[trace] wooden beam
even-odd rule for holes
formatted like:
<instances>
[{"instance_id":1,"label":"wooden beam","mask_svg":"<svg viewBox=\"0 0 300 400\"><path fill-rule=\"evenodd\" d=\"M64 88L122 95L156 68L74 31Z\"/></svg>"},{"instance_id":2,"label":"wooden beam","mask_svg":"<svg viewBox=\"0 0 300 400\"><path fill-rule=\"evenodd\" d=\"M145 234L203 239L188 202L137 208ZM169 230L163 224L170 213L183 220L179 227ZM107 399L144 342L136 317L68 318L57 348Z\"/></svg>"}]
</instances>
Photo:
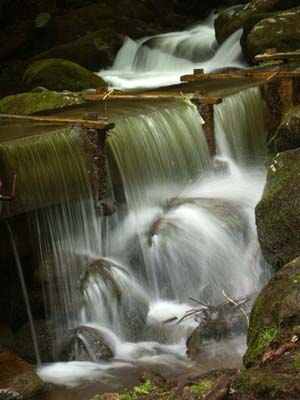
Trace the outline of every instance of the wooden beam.
<instances>
[{"instance_id":1,"label":"wooden beam","mask_svg":"<svg viewBox=\"0 0 300 400\"><path fill-rule=\"evenodd\" d=\"M255 79L268 79L271 77L281 78L300 77L300 71L236 71L238 72L226 73L209 73L202 76L194 75L184 75L180 77L181 81L195 81L199 80L203 81L206 79L238 79L242 78Z\"/></svg>"},{"instance_id":2,"label":"wooden beam","mask_svg":"<svg viewBox=\"0 0 300 400\"><path fill-rule=\"evenodd\" d=\"M148 93L126 94L128 93L120 94L112 94L106 97L105 95L101 94L86 94L81 96L86 100L94 101L122 99L123 100L150 100L171 99L169 100L176 99L181 99L183 95L170 93L169 92L163 93L157 93L153 92L155 93Z\"/></svg>"},{"instance_id":3,"label":"wooden beam","mask_svg":"<svg viewBox=\"0 0 300 400\"><path fill-rule=\"evenodd\" d=\"M72 118L62 118L43 116L28 116L5 114L0 114L0 121L17 122L30 122L34 123L57 124L73 124L71 125L79 124L83 126L88 128L92 128L104 130L108 130L113 128L115 124L106 122L108 118L101 118L101 120L91 120Z\"/></svg>"},{"instance_id":4,"label":"wooden beam","mask_svg":"<svg viewBox=\"0 0 300 400\"><path fill-rule=\"evenodd\" d=\"M262 61L281 60L287 61L288 60L295 60L295 59L299 60L300 58L300 51L296 51L292 52L283 52L269 53L259 54L255 56L255 60L259 62Z\"/></svg>"}]
</instances>

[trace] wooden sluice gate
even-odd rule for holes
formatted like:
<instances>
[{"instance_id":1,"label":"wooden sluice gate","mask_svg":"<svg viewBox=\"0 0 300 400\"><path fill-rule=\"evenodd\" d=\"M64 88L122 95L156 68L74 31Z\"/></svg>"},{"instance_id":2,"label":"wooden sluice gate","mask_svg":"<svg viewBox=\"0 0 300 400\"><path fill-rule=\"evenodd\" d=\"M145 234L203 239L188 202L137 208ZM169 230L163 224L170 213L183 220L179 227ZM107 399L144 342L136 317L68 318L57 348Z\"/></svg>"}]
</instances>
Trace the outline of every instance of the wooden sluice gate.
<instances>
[{"instance_id":1,"label":"wooden sluice gate","mask_svg":"<svg viewBox=\"0 0 300 400\"><path fill-rule=\"evenodd\" d=\"M195 105L202 118L204 131L210 152L213 157L216 153L216 146L214 120L214 108L227 97L252 87L260 87L266 106L266 119L269 130L268 135L272 134L277 128L285 111L291 107L300 103L300 71L290 71L284 68L274 71L239 71L210 73L206 74L201 70L195 70L193 74L182 76L181 81L186 83L172 86L163 90L156 90L138 93L126 93L118 91L108 91L98 90L94 93L87 93L82 95L86 102L83 110L79 107L66 111L56 111L54 115L42 115L27 116L0 114L0 124L29 124L33 126L52 128L74 126L79 127L82 138L88 164L88 169L95 202L101 201L106 192L106 180L107 176L105 143L107 134L118 122L118 116L127 104L131 104L127 117L144 113L145 103L150 102L156 109L177 106L181 100L190 102ZM1 216L12 216L32 211L31 209L22 209L16 198L10 205L7 215L3 206ZM96 112L86 112L86 108L91 108L99 110ZM43 135L42 131L37 135ZM15 203L15 207L11 205Z\"/></svg>"}]
</instances>

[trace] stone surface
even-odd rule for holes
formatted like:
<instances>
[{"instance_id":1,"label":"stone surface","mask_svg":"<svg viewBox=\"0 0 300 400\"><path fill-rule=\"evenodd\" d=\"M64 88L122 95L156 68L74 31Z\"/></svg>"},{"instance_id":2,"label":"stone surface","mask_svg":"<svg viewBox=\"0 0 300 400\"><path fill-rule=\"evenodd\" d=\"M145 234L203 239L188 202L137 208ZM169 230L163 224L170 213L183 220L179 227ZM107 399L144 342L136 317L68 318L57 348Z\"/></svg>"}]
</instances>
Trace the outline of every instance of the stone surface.
<instances>
[{"instance_id":1,"label":"stone surface","mask_svg":"<svg viewBox=\"0 0 300 400\"><path fill-rule=\"evenodd\" d=\"M53 353L53 346L55 339L55 331L53 325L45 320L36 320L34 322L35 332L38 344L41 361L44 363L53 362L54 360ZM35 364L36 360L33 342L32 338L32 334L29 322L28 322L15 334L15 349L20 356L25 360L30 363Z\"/></svg>"},{"instance_id":2,"label":"stone surface","mask_svg":"<svg viewBox=\"0 0 300 400\"><path fill-rule=\"evenodd\" d=\"M32 60L33 61L50 58L63 58L74 62L93 71L96 71L102 68L112 65L117 50L122 46L124 38L123 36L107 28L103 28L103 29L92 33L88 33L74 40L67 43L55 46L35 56Z\"/></svg>"},{"instance_id":3,"label":"stone surface","mask_svg":"<svg viewBox=\"0 0 300 400\"><path fill-rule=\"evenodd\" d=\"M273 277L257 298L251 312L249 329L247 342L248 348L244 358L245 365L248 367L260 363L263 359L264 354L269 351L278 347L291 339L294 334L294 329L300 325L300 258L297 258L286 265Z\"/></svg>"},{"instance_id":4,"label":"stone surface","mask_svg":"<svg viewBox=\"0 0 300 400\"><path fill-rule=\"evenodd\" d=\"M42 86L50 90L66 90L79 91L92 88L106 87L105 81L93 73L77 64L67 60L53 58L51 59L46 59L35 62L28 67L23 76L23 80L26 86L31 89L37 86Z\"/></svg>"},{"instance_id":5,"label":"stone surface","mask_svg":"<svg viewBox=\"0 0 300 400\"><path fill-rule=\"evenodd\" d=\"M221 13L215 21L216 37L219 44L223 43L230 35L238 29L242 28L249 18L257 14L276 11L281 10L286 10L293 7L299 5L298 0L252 0L241 9L232 15L225 12Z\"/></svg>"},{"instance_id":6,"label":"stone surface","mask_svg":"<svg viewBox=\"0 0 300 400\"><path fill-rule=\"evenodd\" d=\"M50 110L69 106L79 104L84 102L80 96L73 94L66 94L48 91L39 93L33 92L28 92L9 96L5 97L0 100L0 113L9 114L27 115L36 113L42 111Z\"/></svg>"},{"instance_id":7,"label":"stone surface","mask_svg":"<svg viewBox=\"0 0 300 400\"><path fill-rule=\"evenodd\" d=\"M265 53L268 48L275 48L280 52L294 51L299 49L300 33L298 28L300 23L300 6L291 10L282 12L258 22L249 33L247 39L246 49L244 50L247 54L247 58L254 60L255 55Z\"/></svg>"},{"instance_id":8,"label":"stone surface","mask_svg":"<svg viewBox=\"0 0 300 400\"><path fill-rule=\"evenodd\" d=\"M42 382L35 372L33 368L12 351L6 350L0 350L0 399L20 399L32 396L34 395L43 389L43 384Z\"/></svg>"},{"instance_id":9,"label":"stone surface","mask_svg":"<svg viewBox=\"0 0 300 400\"><path fill-rule=\"evenodd\" d=\"M279 126L276 132L273 137L269 140L268 146L274 156L279 152L296 149L296 148L300 147L300 106L297 106L290 109L285 113Z\"/></svg>"},{"instance_id":10,"label":"stone surface","mask_svg":"<svg viewBox=\"0 0 300 400\"><path fill-rule=\"evenodd\" d=\"M299 216L300 202L300 149L296 149L277 154L272 160L268 171L267 180L263 196L256 208L256 219L258 238L264 255L268 262L278 269L288 262L300 255L300 220Z\"/></svg>"}]
</instances>

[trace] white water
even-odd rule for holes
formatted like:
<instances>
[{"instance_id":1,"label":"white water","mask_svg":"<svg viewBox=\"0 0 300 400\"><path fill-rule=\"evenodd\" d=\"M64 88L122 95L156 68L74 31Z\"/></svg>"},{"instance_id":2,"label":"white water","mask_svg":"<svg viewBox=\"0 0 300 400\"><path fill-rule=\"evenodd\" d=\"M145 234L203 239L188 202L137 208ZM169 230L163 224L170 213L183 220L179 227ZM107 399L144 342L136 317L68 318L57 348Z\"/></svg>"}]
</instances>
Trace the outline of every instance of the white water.
<instances>
[{"instance_id":1,"label":"white water","mask_svg":"<svg viewBox=\"0 0 300 400\"><path fill-rule=\"evenodd\" d=\"M264 126L261 112L262 100L258 89L251 89L227 99L216 110L215 117L218 154L217 159L225 163L224 171L213 171L204 138L199 116L192 106L180 105L171 111L165 110L123 121L110 135L109 142L122 176L128 207L128 214L119 217L119 223L110 234L106 247L111 258L101 259L100 254L94 258L97 267L91 265L82 282L82 299L79 315L73 325L95 328L112 349L114 356L110 363L73 362L55 364L39 368L38 372L44 380L73 387L84 382L111 379L120 367L139 368L149 365L164 365L180 369L189 365L185 355L185 340L197 323L191 318L178 325L174 323L164 325L163 321L175 316L180 317L193 305L187 300L190 296L206 302L219 303L223 301L222 289L232 298L247 296L258 290L265 281L266 267L261 256L255 229L254 208L262 192L265 179L264 169L260 167L265 148L264 141ZM223 367L224 358L230 349L231 358L240 357L246 347L243 337L227 342L207 347L207 367ZM252 135L247 126L251 119L255 120L256 135ZM86 345L93 358L93 343L86 338Z\"/></svg>"},{"instance_id":2,"label":"white water","mask_svg":"<svg viewBox=\"0 0 300 400\"><path fill-rule=\"evenodd\" d=\"M193 73L193 69L202 68L207 72L226 67L241 68L245 66L239 41L241 36L241 29L233 34L218 48L215 38L215 33L213 23L215 16L212 14L207 21L203 22L197 26L183 31L147 37L134 41L128 37L119 51L111 68L107 70L101 70L98 74L107 81L110 87L126 91L160 87L180 83L180 76Z\"/></svg>"}]
</instances>

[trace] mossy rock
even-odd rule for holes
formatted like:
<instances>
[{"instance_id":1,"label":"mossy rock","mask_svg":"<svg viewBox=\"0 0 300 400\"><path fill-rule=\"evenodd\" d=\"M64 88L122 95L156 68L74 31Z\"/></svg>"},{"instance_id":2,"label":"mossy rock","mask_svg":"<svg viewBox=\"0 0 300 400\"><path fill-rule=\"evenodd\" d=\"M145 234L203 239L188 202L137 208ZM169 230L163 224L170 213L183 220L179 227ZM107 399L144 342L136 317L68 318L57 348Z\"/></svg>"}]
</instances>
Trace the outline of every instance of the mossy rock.
<instances>
[{"instance_id":1,"label":"mossy rock","mask_svg":"<svg viewBox=\"0 0 300 400\"><path fill-rule=\"evenodd\" d=\"M37 86L43 86L50 90L65 90L80 91L85 89L102 87L106 87L105 81L96 75L86 69L75 63L67 60L54 58L52 59L48 59L37 61L29 66L25 72L23 79L26 86L31 89Z\"/></svg>"},{"instance_id":2,"label":"mossy rock","mask_svg":"<svg viewBox=\"0 0 300 400\"><path fill-rule=\"evenodd\" d=\"M272 154L275 155L279 152L296 149L296 148L300 147L300 106L295 106L297 107L293 107L286 112L283 117L279 127L273 137L269 140L268 146Z\"/></svg>"},{"instance_id":3,"label":"mossy rock","mask_svg":"<svg viewBox=\"0 0 300 400\"><path fill-rule=\"evenodd\" d=\"M84 102L80 96L73 94L65 94L47 91L43 92L28 92L9 96L5 97L0 100L0 113L7 114L28 115L43 111L55 109L80 104Z\"/></svg>"},{"instance_id":4,"label":"mossy rock","mask_svg":"<svg viewBox=\"0 0 300 400\"><path fill-rule=\"evenodd\" d=\"M300 394L300 388L299 379L297 375L283 373L279 371L275 371L271 368L258 369L254 368L253 369L242 371L236 376L231 386L232 392L238 395L233 399L284 399L291 400L298 399Z\"/></svg>"},{"instance_id":5,"label":"mossy rock","mask_svg":"<svg viewBox=\"0 0 300 400\"><path fill-rule=\"evenodd\" d=\"M4 350L0 352L0 399L21 399L33 396L43 389L43 383L36 373L33 367L28 364L12 351Z\"/></svg>"},{"instance_id":6,"label":"mossy rock","mask_svg":"<svg viewBox=\"0 0 300 400\"><path fill-rule=\"evenodd\" d=\"M261 362L264 354L276 345L276 347L290 340L294 333L295 328L300 325L300 257L289 263L273 277L257 298L251 311L250 322L247 341L248 347L244 360L246 367L250 367Z\"/></svg>"},{"instance_id":7,"label":"mossy rock","mask_svg":"<svg viewBox=\"0 0 300 400\"><path fill-rule=\"evenodd\" d=\"M259 241L264 255L268 262L273 265L276 270L282 267L282 266L300 255L300 220L299 216L300 204L300 149L296 149L277 154L272 160L268 172L266 185L262 198L256 207L256 222Z\"/></svg>"},{"instance_id":8,"label":"mossy rock","mask_svg":"<svg viewBox=\"0 0 300 400\"><path fill-rule=\"evenodd\" d=\"M256 55L265 53L268 48L275 48L280 52L294 51L299 49L300 33L298 28L300 23L300 7L298 7L293 9L279 13L275 16L264 19L255 25L248 35L245 52L246 52L248 58L254 60Z\"/></svg>"},{"instance_id":9,"label":"mossy rock","mask_svg":"<svg viewBox=\"0 0 300 400\"><path fill-rule=\"evenodd\" d=\"M122 46L123 40L123 36L116 33L107 28L93 33L88 33L76 40L60 45L51 48L40 54L39 54L32 59L34 61L41 59L54 58L65 58L82 66L91 70L95 71L108 66L112 65L115 56L118 50Z\"/></svg>"},{"instance_id":10,"label":"mossy rock","mask_svg":"<svg viewBox=\"0 0 300 400\"><path fill-rule=\"evenodd\" d=\"M246 5L240 9L232 15L225 12L222 13L216 18L215 23L216 37L219 44L223 43L232 33L244 26L248 19L258 14L272 12L282 10L286 10L293 7L299 5L298 0L252 0Z\"/></svg>"}]
</instances>

